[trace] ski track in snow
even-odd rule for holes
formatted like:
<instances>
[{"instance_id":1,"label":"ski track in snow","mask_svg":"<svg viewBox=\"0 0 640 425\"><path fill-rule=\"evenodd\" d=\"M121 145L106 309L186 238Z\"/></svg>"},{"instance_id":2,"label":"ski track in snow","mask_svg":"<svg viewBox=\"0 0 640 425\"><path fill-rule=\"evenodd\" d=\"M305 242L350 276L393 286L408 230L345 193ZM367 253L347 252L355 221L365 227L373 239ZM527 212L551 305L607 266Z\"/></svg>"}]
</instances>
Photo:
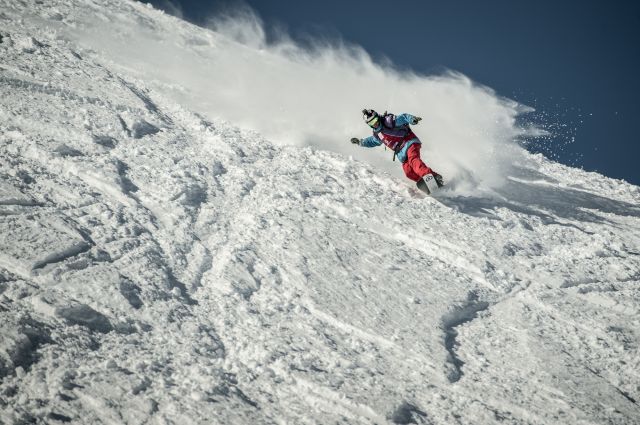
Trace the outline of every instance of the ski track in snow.
<instances>
[{"instance_id":1,"label":"ski track in snow","mask_svg":"<svg viewBox=\"0 0 640 425\"><path fill-rule=\"evenodd\" d=\"M521 165L493 197L469 197L450 192L434 198L420 197L407 185L363 163L311 148L277 146L257 134L191 112L163 96L162 85L140 80L96 51L81 49L60 33L88 18L112 21L124 17L154 29L181 28L176 37L197 37L201 31L135 2L0 1L0 377L0 423L408 423L453 424L513 423L632 424L640 422L640 193L637 187L531 156L531 165Z\"/></svg>"}]
</instances>

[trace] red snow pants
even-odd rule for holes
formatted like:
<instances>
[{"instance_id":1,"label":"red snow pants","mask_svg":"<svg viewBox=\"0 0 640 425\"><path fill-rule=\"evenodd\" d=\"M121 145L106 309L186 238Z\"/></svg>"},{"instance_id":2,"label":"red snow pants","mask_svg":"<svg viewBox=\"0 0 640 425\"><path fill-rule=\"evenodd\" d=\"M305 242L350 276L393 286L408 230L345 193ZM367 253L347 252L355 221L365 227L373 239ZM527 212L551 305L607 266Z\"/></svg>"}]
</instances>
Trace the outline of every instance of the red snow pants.
<instances>
[{"instance_id":1,"label":"red snow pants","mask_svg":"<svg viewBox=\"0 0 640 425\"><path fill-rule=\"evenodd\" d=\"M425 175L433 172L433 170L426 165L422 160L420 156L421 143L414 143L408 148L407 153L407 161L402 164L403 170L407 178L417 182Z\"/></svg>"}]
</instances>

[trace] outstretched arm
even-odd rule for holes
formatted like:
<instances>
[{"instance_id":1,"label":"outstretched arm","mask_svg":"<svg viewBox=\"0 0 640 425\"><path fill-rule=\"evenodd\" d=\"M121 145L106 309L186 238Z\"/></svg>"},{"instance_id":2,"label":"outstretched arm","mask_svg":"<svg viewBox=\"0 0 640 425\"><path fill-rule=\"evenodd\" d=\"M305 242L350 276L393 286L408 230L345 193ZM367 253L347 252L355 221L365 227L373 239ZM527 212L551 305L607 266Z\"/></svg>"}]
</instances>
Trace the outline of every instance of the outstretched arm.
<instances>
[{"instance_id":1,"label":"outstretched arm","mask_svg":"<svg viewBox=\"0 0 640 425\"><path fill-rule=\"evenodd\" d=\"M351 138L351 143L356 144L363 147L373 147L378 146L382 144L381 140L374 135L363 139L355 138Z\"/></svg>"},{"instance_id":2,"label":"outstretched arm","mask_svg":"<svg viewBox=\"0 0 640 425\"><path fill-rule=\"evenodd\" d=\"M404 125L415 125L419 123L419 122L422 118L405 113L404 113L395 117L396 128L397 127Z\"/></svg>"},{"instance_id":3,"label":"outstretched arm","mask_svg":"<svg viewBox=\"0 0 640 425\"><path fill-rule=\"evenodd\" d=\"M380 146L382 143L380 139L374 135L368 137L360 140L360 146L367 147L373 147Z\"/></svg>"}]
</instances>

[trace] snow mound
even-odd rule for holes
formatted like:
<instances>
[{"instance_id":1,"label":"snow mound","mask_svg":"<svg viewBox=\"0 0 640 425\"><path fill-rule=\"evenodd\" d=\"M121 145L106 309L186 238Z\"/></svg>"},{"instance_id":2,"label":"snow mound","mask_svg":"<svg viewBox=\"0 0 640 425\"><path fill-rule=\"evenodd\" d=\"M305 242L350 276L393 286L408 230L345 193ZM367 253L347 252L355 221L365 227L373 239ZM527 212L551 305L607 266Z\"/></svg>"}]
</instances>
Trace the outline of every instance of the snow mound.
<instances>
[{"instance_id":1,"label":"snow mound","mask_svg":"<svg viewBox=\"0 0 640 425\"><path fill-rule=\"evenodd\" d=\"M232 41L164 15L142 4L119 1L82 2L0 1L0 174L0 416L2 422L143 423L500 423L636 423L640 418L639 358L640 324L640 192L636 186L559 165L519 150L501 184L484 186L491 196L452 190L427 198L398 176L330 149L273 142L276 138L235 125L176 97L179 82L156 78L154 63L141 53L139 64L120 61L127 53L83 45L68 35L98 22L113 24L116 39L124 21L162 38L170 28L190 39L185 55L200 51L209 65L208 45ZM235 108L223 96L220 109ZM250 64L264 64L251 53Z\"/></svg>"}]
</instances>

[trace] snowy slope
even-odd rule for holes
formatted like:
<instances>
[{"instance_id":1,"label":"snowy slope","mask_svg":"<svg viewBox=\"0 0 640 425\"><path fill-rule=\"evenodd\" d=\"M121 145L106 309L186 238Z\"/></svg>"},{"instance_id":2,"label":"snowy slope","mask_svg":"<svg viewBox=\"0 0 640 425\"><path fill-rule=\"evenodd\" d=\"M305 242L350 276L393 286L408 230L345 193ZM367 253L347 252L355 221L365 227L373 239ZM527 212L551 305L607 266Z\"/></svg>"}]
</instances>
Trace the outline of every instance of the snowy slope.
<instances>
[{"instance_id":1,"label":"snowy slope","mask_svg":"<svg viewBox=\"0 0 640 425\"><path fill-rule=\"evenodd\" d=\"M488 176L458 178L460 188L486 181L475 196L459 189L426 199L401 178L369 162L304 144L294 146L233 125L194 103L180 83L150 77L109 50L78 41L71 34L95 22L136 22L160 33L176 27L196 41L216 36L139 4L117 1L1 1L0 6L0 423L413 423L632 424L640 422L640 189L629 184L556 164L513 148L503 150L512 158L501 185L490 185ZM204 47L194 41L191 53Z\"/></svg>"}]
</instances>

